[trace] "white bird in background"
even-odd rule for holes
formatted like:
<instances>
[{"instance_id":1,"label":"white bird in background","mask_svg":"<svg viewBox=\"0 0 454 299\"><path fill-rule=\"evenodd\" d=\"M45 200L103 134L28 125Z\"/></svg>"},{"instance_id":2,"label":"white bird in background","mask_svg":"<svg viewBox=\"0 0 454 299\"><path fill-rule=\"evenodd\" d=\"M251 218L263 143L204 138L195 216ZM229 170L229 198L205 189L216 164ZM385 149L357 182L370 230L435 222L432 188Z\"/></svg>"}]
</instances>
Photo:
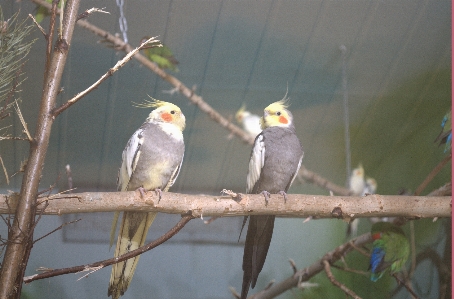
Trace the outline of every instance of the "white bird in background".
<instances>
[{"instance_id":1,"label":"white bird in background","mask_svg":"<svg viewBox=\"0 0 454 299\"><path fill-rule=\"evenodd\" d=\"M260 117L257 115L253 114L246 110L245 111L246 107L244 103L240 109L236 112L235 117L238 123L242 125L243 130L247 132L248 134L254 138L262 131L260 124Z\"/></svg>"},{"instance_id":2,"label":"white bird in background","mask_svg":"<svg viewBox=\"0 0 454 299\"><path fill-rule=\"evenodd\" d=\"M366 183L364 177L364 169L361 163L357 168L353 169L349 182L349 190L354 194L352 195L358 196L362 195L364 190L366 186Z\"/></svg>"},{"instance_id":3,"label":"white bird in background","mask_svg":"<svg viewBox=\"0 0 454 299\"><path fill-rule=\"evenodd\" d=\"M366 180L365 185L365 187L362 195L368 195L375 194L377 187L377 183L375 179L373 178L368 177Z\"/></svg>"},{"instance_id":4,"label":"white bird in background","mask_svg":"<svg viewBox=\"0 0 454 299\"><path fill-rule=\"evenodd\" d=\"M353 170L350 178L349 185L349 190L356 196L364 196L369 194L375 194L377 187L377 183L375 179L369 177L365 180L364 178L365 174L363 166L360 163L359 166ZM347 236L356 236L358 230L359 220L358 218L353 220L348 224L347 231Z\"/></svg>"}]
</instances>

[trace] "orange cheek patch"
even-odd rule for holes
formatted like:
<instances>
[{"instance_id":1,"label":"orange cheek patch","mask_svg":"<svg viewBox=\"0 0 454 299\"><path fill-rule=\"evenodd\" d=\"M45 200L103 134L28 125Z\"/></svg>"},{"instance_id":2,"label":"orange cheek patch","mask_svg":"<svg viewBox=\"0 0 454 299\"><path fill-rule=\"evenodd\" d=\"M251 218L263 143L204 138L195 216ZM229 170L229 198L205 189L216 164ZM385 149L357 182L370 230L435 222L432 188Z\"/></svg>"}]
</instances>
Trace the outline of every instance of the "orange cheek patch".
<instances>
[{"instance_id":1,"label":"orange cheek patch","mask_svg":"<svg viewBox=\"0 0 454 299\"><path fill-rule=\"evenodd\" d=\"M285 124L289 123L288 122L288 119L283 116L280 116L279 118L279 122Z\"/></svg>"},{"instance_id":2,"label":"orange cheek patch","mask_svg":"<svg viewBox=\"0 0 454 299\"><path fill-rule=\"evenodd\" d=\"M172 115L169 113L162 113L161 116L162 119L167 122L171 122L172 120Z\"/></svg>"}]
</instances>

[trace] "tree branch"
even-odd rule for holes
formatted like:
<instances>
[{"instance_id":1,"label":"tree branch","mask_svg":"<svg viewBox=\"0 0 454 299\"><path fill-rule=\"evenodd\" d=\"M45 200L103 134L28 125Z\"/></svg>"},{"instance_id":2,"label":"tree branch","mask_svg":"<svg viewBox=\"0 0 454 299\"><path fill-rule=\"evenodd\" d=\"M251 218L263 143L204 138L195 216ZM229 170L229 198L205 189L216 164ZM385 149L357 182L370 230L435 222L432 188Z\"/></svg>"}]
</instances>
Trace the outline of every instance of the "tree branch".
<instances>
[{"instance_id":1,"label":"tree branch","mask_svg":"<svg viewBox=\"0 0 454 299\"><path fill-rule=\"evenodd\" d=\"M22 182L19 202L17 206L16 212L9 236L9 241L5 253L0 273L0 298L19 298L22 284L16 285L22 278L21 272L25 269L29 255L32 240L34 225L33 226L36 209L35 203L36 203L38 188L41 177L53 122L51 115L51 110L54 106L69 48L72 38L73 30L79 4L79 0L69 0L64 17L64 25L61 39L58 39L53 51L48 56L49 60L46 61L46 71L44 77L44 82L40 108L35 135L31 144L28 162ZM52 44L52 39L48 39L48 45ZM17 265L13 267L10 265Z\"/></svg>"},{"instance_id":2,"label":"tree branch","mask_svg":"<svg viewBox=\"0 0 454 299\"><path fill-rule=\"evenodd\" d=\"M281 282L276 283L266 290L263 290L251 296L255 299L269 299L274 298L288 290L294 287L298 287L301 282L307 281L311 278L324 270L324 261L334 264L338 260L354 249L353 244L357 247L360 247L373 241L372 240L370 233L366 233L341 245L328 253L313 264L305 268L300 270Z\"/></svg>"},{"instance_id":3,"label":"tree branch","mask_svg":"<svg viewBox=\"0 0 454 299\"><path fill-rule=\"evenodd\" d=\"M336 286L342 290L346 295L351 297L355 299L362 299L358 295L343 284L336 280L331 270L330 264L329 261L325 260L323 260L324 269L328 278L332 284Z\"/></svg>"},{"instance_id":4,"label":"tree branch","mask_svg":"<svg viewBox=\"0 0 454 299\"><path fill-rule=\"evenodd\" d=\"M65 274L82 272L85 271L90 271L94 269L98 270L105 267L131 258L141 254L154 248L163 243L172 237L182 229L193 217L191 215L187 215L182 217L180 221L170 230L165 234L157 239L145 245L118 257L114 257L109 259L89 264L60 269L52 270L39 274L31 275L33 276L24 277L23 282L25 283L29 283L33 281Z\"/></svg>"},{"instance_id":5,"label":"tree branch","mask_svg":"<svg viewBox=\"0 0 454 299\"><path fill-rule=\"evenodd\" d=\"M67 109L81 99L86 95L95 89L103 82L111 76L122 67L137 53L150 42L159 42L159 40L154 39L157 37L152 37L145 41L138 47L136 49L132 50L122 59L116 63L114 67L111 68L94 83L89 87L75 96L64 104L57 108L53 112L53 116L56 117L62 112Z\"/></svg>"},{"instance_id":6,"label":"tree branch","mask_svg":"<svg viewBox=\"0 0 454 299\"><path fill-rule=\"evenodd\" d=\"M95 192L64 194L60 194L39 198L38 210L42 210L42 204L48 201L48 206L42 213L46 215L57 215L75 213L108 212L115 211L134 211L159 212L175 214L185 214L190 213L193 217L218 216L273 215L288 217L294 217L333 218L348 219L352 217L388 217L399 216L411 218L451 217L451 197L389 196L375 194L362 197L356 196L329 196L294 194L288 194L286 204L282 195L272 194L267 206L262 194L242 194L240 202L228 196L218 196L198 195L163 192L163 196L159 203L154 192L147 192L142 199L139 192L133 191L126 192ZM13 213L18 203L18 198L17 194L0 195L0 214Z\"/></svg>"}]
</instances>

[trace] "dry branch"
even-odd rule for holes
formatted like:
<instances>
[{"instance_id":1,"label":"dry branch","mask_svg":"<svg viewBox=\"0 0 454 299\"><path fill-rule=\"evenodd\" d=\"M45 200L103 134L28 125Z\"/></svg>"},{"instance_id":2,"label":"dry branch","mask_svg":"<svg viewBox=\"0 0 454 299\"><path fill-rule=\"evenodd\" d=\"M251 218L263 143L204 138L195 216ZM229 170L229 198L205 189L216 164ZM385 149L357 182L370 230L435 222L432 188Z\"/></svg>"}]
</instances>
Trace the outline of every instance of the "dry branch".
<instances>
[{"instance_id":1,"label":"dry branch","mask_svg":"<svg viewBox=\"0 0 454 299\"><path fill-rule=\"evenodd\" d=\"M322 258L306 268L300 270L281 282L276 283L266 290L263 290L251 296L255 299L269 299L274 298L288 290L294 287L298 287L299 284L308 280L324 270L324 260L332 264L333 264L348 253L354 249L352 242L356 247L360 247L373 241L372 240L370 233L366 233L348 242L343 244L326 254Z\"/></svg>"},{"instance_id":2,"label":"dry branch","mask_svg":"<svg viewBox=\"0 0 454 299\"><path fill-rule=\"evenodd\" d=\"M64 17L64 24L61 37L53 48L52 29L48 38L48 49L42 97L35 134L30 147L30 152L22 183L20 195L13 223L8 237L9 241L5 253L0 273L0 298L20 298L22 274L27 264L31 247L34 227L34 219L36 211L36 201L39 183L41 178L53 120L50 113L54 106L69 48L71 43L75 20L79 4L79 0L69 0ZM51 28L55 18L51 18ZM56 6L56 2L54 2L54 12ZM18 265L13 268L9 265Z\"/></svg>"},{"instance_id":3,"label":"dry branch","mask_svg":"<svg viewBox=\"0 0 454 299\"><path fill-rule=\"evenodd\" d=\"M331 283L341 289L346 295L356 299L362 299L358 295L343 284L336 280L331 270L330 264L329 261L325 260L324 259L323 263L326 274Z\"/></svg>"},{"instance_id":4,"label":"dry branch","mask_svg":"<svg viewBox=\"0 0 454 299\"><path fill-rule=\"evenodd\" d=\"M77 213L124 211L136 211L159 212L175 214L190 214L196 218L210 216L276 215L286 217L338 218L347 219L354 217L390 217L397 216L413 218L451 217L451 197L394 196L374 194L362 197L346 196L329 196L294 194L288 194L286 203L281 195L272 195L267 206L262 194L242 194L239 202L228 196L218 196L198 195L164 192L159 204L155 192L147 192L143 199L138 191L129 191L127 192L92 192L52 195L47 201L45 197L39 199L39 203L49 202L43 214L54 215ZM13 213L17 204L17 194L0 195L0 214ZM42 206L40 205L37 209L39 213Z\"/></svg>"},{"instance_id":5,"label":"dry branch","mask_svg":"<svg viewBox=\"0 0 454 299\"><path fill-rule=\"evenodd\" d=\"M191 216L183 216L178 223L165 234L157 239L147 244L127 253L120 256L97 262L90 264L77 266L66 268L51 270L44 272L44 273L32 275L33 276L24 277L23 282L25 283L29 283L35 280L37 280L57 276L65 274L82 272L89 271L98 270L107 266L118 263L143 253L152 249L163 243L172 237L180 231L193 217Z\"/></svg>"}]
</instances>

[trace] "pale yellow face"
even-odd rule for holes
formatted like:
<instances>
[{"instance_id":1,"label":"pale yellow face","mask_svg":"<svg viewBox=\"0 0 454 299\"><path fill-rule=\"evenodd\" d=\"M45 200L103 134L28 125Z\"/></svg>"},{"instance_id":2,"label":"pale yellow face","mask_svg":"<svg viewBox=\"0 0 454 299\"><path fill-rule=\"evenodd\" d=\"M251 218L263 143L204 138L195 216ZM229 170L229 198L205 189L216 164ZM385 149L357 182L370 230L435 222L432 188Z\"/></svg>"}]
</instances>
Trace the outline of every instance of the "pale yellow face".
<instances>
[{"instance_id":1,"label":"pale yellow face","mask_svg":"<svg viewBox=\"0 0 454 299\"><path fill-rule=\"evenodd\" d=\"M292 123L292 118L288 110L284 100L282 100L271 104L264 109L264 114L260 121L262 130L263 129L274 126L289 127Z\"/></svg>"},{"instance_id":2,"label":"pale yellow face","mask_svg":"<svg viewBox=\"0 0 454 299\"><path fill-rule=\"evenodd\" d=\"M185 117L178 106L174 105L174 104L162 101L156 101L155 107L159 107L150 113L149 118L155 120L166 123L169 123L174 125L183 131L185 127Z\"/></svg>"},{"instance_id":3,"label":"pale yellow face","mask_svg":"<svg viewBox=\"0 0 454 299\"><path fill-rule=\"evenodd\" d=\"M364 169L361 164L358 167L353 170L353 176L358 177L364 177Z\"/></svg>"}]
</instances>

